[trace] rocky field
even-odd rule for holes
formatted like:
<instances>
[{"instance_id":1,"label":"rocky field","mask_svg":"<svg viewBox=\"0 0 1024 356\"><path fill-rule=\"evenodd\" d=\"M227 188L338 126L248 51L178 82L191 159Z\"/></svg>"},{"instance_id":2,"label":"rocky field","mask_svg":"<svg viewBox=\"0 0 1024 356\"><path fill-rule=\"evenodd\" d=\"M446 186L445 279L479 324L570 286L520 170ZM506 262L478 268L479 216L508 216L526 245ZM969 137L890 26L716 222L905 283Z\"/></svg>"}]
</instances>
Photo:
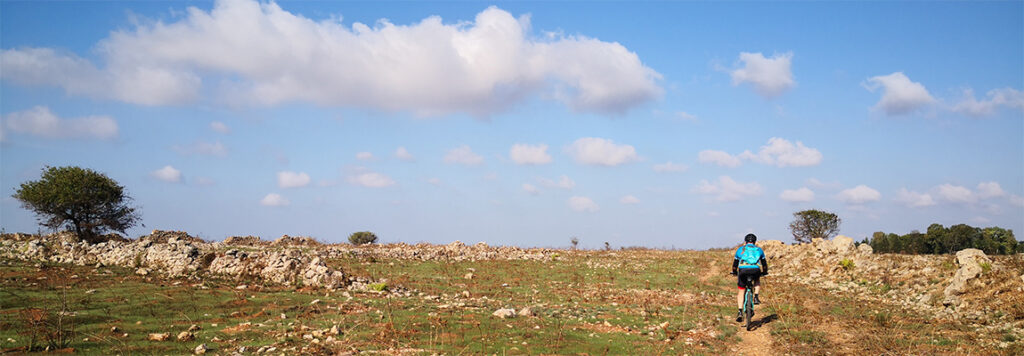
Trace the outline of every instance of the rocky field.
<instances>
[{"instance_id":1,"label":"rocky field","mask_svg":"<svg viewBox=\"0 0 1024 356\"><path fill-rule=\"evenodd\" d=\"M454 242L448 245L396 244L362 246L322 244L310 238L285 236L272 242L253 237L231 237L222 242L206 242L182 232L156 231L133 241L115 237L94 246L78 241L68 233L50 235L4 234L0 240L0 351L19 353L51 350L87 354L412 354L859 354L1024 354L1024 256L987 256L975 249L942 256L874 255L869 247L845 237L793 246L776 241L762 241L773 273L764 278L763 304L758 308L757 330L747 332L735 324L735 278L728 275L733 251L597 250L526 249Z\"/></svg>"}]
</instances>

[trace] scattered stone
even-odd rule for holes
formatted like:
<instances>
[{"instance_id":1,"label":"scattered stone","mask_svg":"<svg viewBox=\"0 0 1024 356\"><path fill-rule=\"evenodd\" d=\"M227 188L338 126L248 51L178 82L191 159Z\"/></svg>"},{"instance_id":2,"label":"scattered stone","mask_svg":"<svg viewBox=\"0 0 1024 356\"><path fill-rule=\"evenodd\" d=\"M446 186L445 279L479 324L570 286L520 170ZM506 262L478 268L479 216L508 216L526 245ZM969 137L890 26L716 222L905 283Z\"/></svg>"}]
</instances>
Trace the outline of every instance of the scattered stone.
<instances>
[{"instance_id":1,"label":"scattered stone","mask_svg":"<svg viewBox=\"0 0 1024 356\"><path fill-rule=\"evenodd\" d=\"M167 333L150 333L148 336L147 340L152 341L165 341L169 340L171 334Z\"/></svg>"},{"instance_id":2,"label":"scattered stone","mask_svg":"<svg viewBox=\"0 0 1024 356\"><path fill-rule=\"evenodd\" d=\"M138 275L145 276L149 275L150 271L148 269L144 268L140 268L135 271L135 273Z\"/></svg>"},{"instance_id":3,"label":"scattered stone","mask_svg":"<svg viewBox=\"0 0 1024 356\"><path fill-rule=\"evenodd\" d=\"M187 330L189 332L195 332L202 329L202 327L196 324L192 324Z\"/></svg>"},{"instance_id":4,"label":"scattered stone","mask_svg":"<svg viewBox=\"0 0 1024 356\"><path fill-rule=\"evenodd\" d=\"M85 294L93 294L97 292L97 290L95 289L90 289L85 292Z\"/></svg>"},{"instance_id":5,"label":"scattered stone","mask_svg":"<svg viewBox=\"0 0 1024 356\"><path fill-rule=\"evenodd\" d=\"M309 304L312 305L316 305L322 301L320 299L316 299L314 300Z\"/></svg>"},{"instance_id":6,"label":"scattered stone","mask_svg":"<svg viewBox=\"0 0 1024 356\"><path fill-rule=\"evenodd\" d=\"M205 354L210 349L205 345L207 344L199 344L193 351L193 353L198 355L201 354Z\"/></svg>"},{"instance_id":7,"label":"scattered stone","mask_svg":"<svg viewBox=\"0 0 1024 356\"><path fill-rule=\"evenodd\" d=\"M516 311L514 309L510 308L501 308L492 313L492 316L495 316L503 319L508 318L512 318L516 315Z\"/></svg>"},{"instance_id":8,"label":"scattered stone","mask_svg":"<svg viewBox=\"0 0 1024 356\"><path fill-rule=\"evenodd\" d=\"M177 335L177 340L180 341L191 341L195 339L195 337L193 333L187 331L183 331Z\"/></svg>"},{"instance_id":9,"label":"scattered stone","mask_svg":"<svg viewBox=\"0 0 1024 356\"><path fill-rule=\"evenodd\" d=\"M474 278L474 274L471 272L464 275L464 279L469 280L473 279Z\"/></svg>"},{"instance_id":10,"label":"scattered stone","mask_svg":"<svg viewBox=\"0 0 1024 356\"><path fill-rule=\"evenodd\" d=\"M524 307L518 311L517 315L525 317L530 317L535 316L535 314L531 307Z\"/></svg>"},{"instance_id":11,"label":"scattered stone","mask_svg":"<svg viewBox=\"0 0 1024 356\"><path fill-rule=\"evenodd\" d=\"M112 326L110 330L111 333L117 333L121 332L121 329L119 327L115 326Z\"/></svg>"}]
</instances>

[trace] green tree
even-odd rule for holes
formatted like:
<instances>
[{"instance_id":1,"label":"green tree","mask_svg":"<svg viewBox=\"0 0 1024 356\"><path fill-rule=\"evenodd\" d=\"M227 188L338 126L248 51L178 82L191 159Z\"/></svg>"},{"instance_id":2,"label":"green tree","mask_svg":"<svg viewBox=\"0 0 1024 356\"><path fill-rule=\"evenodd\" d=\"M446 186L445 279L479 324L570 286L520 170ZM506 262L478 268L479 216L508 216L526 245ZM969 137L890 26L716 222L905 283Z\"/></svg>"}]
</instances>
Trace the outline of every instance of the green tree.
<instances>
[{"instance_id":1,"label":"green tree","mask_svg":"<svg viewBox=\"0 0 1024 356\"><path fill-rule=\"evenodd\" d=\"M802 243L810 242L814 238L820 238L827 239L836 235L838 231L841 220L837 215L829 212L816 210L804 210L793 214L795 219L789 226L795 240Z\"/></svg>"},{"instance_id":2,"label":"green tree","mask_svg":"<svg viewBox=\"0 0 1024 356\"><path fill-rule=\"evenodd\" d=\"M45 167L40 180L22 183L13 196L22 203L24 208L35 212L41 225L54 229L59 229L66 226L76 234L79 238L89 242L97 242L100 235L110 230L122 233L140 222L141 218L137 208L129 206L131 198L125 194L124 187L105 175L89 169L71 166L67 167Z\"/></svg>"},{"instance_id":3,"label":"green tree","mask_svg":"<svg viewBox=\"0 0 1024 356\"><path fill-rule=\"evenodd\" d=\"M373 233L369 231L361 231L353 233L349 236L349 242L355 245L371 244L377 241L377 236Z\"/></svg>"}]
</instances>

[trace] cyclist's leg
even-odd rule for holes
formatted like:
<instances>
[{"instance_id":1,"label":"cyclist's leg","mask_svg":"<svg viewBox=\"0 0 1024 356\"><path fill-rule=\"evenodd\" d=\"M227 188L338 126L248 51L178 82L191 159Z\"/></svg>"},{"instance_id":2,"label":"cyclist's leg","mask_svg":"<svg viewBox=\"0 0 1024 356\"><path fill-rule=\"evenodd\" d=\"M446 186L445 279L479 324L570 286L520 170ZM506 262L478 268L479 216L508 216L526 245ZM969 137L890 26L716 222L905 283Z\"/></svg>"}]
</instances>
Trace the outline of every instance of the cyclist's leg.
<instances>
[{"instance_id":1,"label":"cyclist's leg","mask_svg":"<svg viewBox=\"0 0 1024 356\"><path fill-rule=\"evenodd\" d=\"M753 278L754 292L755 295L759 294L761 287L759 280L760 275L758 275Z\"/></svg>"}]
</instances>

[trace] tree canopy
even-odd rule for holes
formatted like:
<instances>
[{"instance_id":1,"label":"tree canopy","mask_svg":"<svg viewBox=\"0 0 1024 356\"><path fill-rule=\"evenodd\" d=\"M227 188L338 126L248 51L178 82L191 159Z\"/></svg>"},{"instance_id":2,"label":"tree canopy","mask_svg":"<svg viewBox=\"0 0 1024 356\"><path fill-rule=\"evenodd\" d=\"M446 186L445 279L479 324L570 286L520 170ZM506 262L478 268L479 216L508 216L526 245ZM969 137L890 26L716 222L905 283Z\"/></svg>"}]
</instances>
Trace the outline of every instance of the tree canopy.
<instances>
[{"instance_id":1,"label":"tree canopy","mask_svg":"<svg viewBox=\"0 0 1024 356\"><path fill-rule=\"evenodd\" d=\"M877 253L934 254L946 254L969 248L976 248L982 250L987 254L1011 254L1024 252L1024 243L1017 241L1012 230L996 227L980 228L962 224L954 225L947 228L940 224L931 224L924 234L916 231L903 235L893 233L875 232L870 239L865 240Z\"/></svg>"},{"instance_id":2,"label":"tree canopy","mask_svg":"<svg viewBox=\"0 0 1024 356\"><path fill-rule=\"evenodd\" d=\"M836 214L824 211L816 210L804 210L794 213L794 220L789 226L794 238L797 242L804 243L811 242L812 239L817 238L827 239L837 235L841 220Z\"/></svg>"},{"instance_id":3,"label":"tree canopy","mask_svg":"<svg viewBox=\"0 0 1024 356\"><path fill-rule=\"evenodd\" d=\"M69 166L67 167L45 167L40 180L24 182L17 188L13 197L21 202L23 207L36 213L39 224L54 229L59 229L66 226L80 238L93 243L100 235L110 230L122 233L140 222L141 218L137 208L128 205L131 200L124 192L124 187L105 175L90 169Z\"/></svg>"}]
</instances>

